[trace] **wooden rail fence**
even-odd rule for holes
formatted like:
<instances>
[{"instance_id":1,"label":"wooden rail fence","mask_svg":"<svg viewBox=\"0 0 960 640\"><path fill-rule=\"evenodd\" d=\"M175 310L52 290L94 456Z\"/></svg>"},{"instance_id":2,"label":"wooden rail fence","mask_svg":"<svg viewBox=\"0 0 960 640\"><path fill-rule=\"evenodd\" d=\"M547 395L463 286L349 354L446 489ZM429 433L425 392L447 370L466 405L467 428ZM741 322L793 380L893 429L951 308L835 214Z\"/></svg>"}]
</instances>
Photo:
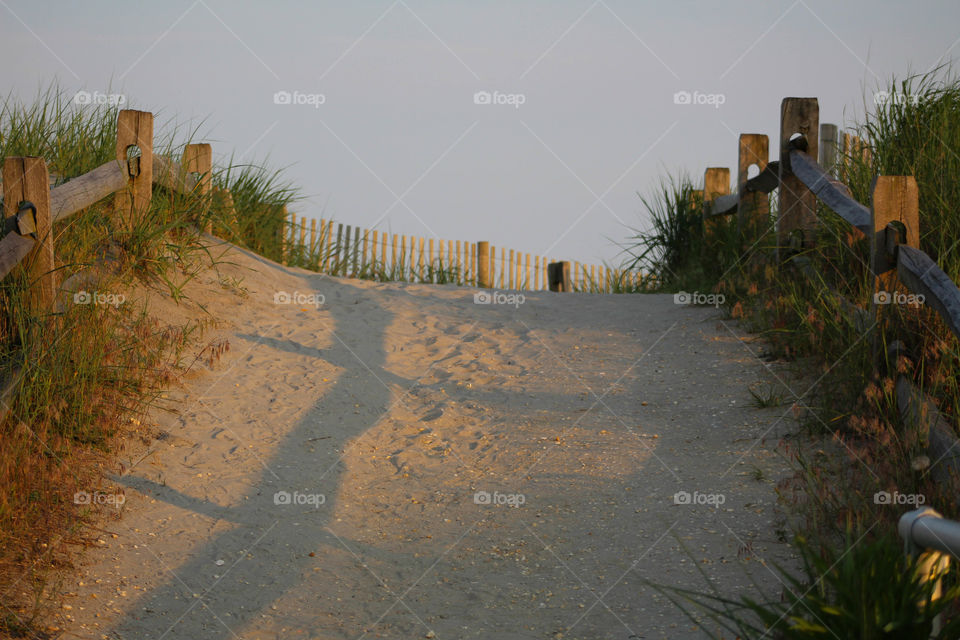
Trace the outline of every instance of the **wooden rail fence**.
<instances>
[{"instance_id":1,"label":"wooden rail fence","mask_svg":"<svg viewBox=\"0 0 960 640\"><path fill-rule=\"evenodd\" d=\"M112 195L119 228L129 229L150 205L154 186L197 197L208 209L213 198L218 198L228 216L234 216L232 194L212 187L212 150L209 144L186 144L180 161L153 152L153 113L124 109L118 113L116 158L72 180L51 179L43 158L4 158L0 191L3 197L4 235L0 241L0 280L21 264L27 268L37 304L50 304L57 290L52 225ZM281 235L283 263L300 265L330 274L507 289L598 292L645 290L654 284L650 277L638 272L566 261L550 261L547 257L494 246L487 242L452 241L393 234L335 223L331 220L313 220L286 213ZM213 232L209 220L202 231Z\"/></svg>"},{"instance_id":2,"label":"wooden rail fence","mask_svg":"<svg viewBox=\"0 0 960 640\"><path fill-rule=\"evenodd\" d=\"M881 310L899 286L923 297L923 303L936 311L953 334L960 339L960 288L919 246L919 209L917 184L912 176L875 176L870 207L856 201L844 181L850 176L851 159L859 157L869 163L871 158L870 144L846 132L841 137L835 124L819 125L819 108L817 98L784 98L781 107L779 158L771 161L767 156L767 136L759 134L740 134L738 191L727 195L724 169L708 168L704 176L703 205L705 233L710 234L712 220L735 214L740 222L748 217L759 217L762 225L774 224L779 260L813 277L812 267L802 252L815 246L818 221L816 210L817 198L870 241L874 291L870 311L841 298L842 306L852 311L864 332L877 330ZM939 412L930 398L916 388L908 375L895 374L898 407L905 425L920 434L934 467L930 471L940 480L960 472L960 448L953 425ZM778 216L771 222L767 207L772 190L778 189ZM904 356L907 352L903 344L895 341L892 356ZM759 174L746 180L747 168L756 164Z\"/></svg>"},{"instance_id":3,"label":"wooden rail fence","mask_svg":"<svg viewBox=\"0 0 960 640\"><path fill-rule=\"evenodd\" d=\"M38 157L8 157L3 160L1 188L5 234L0 241L0 280L23 262L28 267L38 303L49 304L57 290L52 225L114 194L114 212L125 229L150 205L154 184L179 193L204 197L210 192L212 157L210 144L189 144L185 146L182 163L153 153L153 115L148 112L124 110L118 113L117 158L80 176L58 184L50 179L45 161Z\"/></svg>"}]
</instances>

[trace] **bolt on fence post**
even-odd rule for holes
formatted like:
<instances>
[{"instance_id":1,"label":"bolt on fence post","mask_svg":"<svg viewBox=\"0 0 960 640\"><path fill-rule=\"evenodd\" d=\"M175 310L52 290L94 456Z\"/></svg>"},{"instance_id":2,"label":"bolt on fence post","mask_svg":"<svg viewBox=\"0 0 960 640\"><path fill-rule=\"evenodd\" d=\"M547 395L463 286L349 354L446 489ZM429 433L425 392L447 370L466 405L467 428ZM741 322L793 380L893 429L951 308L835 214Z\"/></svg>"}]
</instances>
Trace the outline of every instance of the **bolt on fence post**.
<instances>
[{"instance_id":1,"label":"bolt on fence post","mask_svg":"<svg viewBox=\"0 0 960 640\"><path fill-rule=\"evenodd\" d=\"M781 106L780 137L780 166L779 207L777 223L777 257L779 262L786 258L786 249L790 247L792 238L798 249L812 248L816 243L817 220L816 215L816 197L799 178L790 171L789 155L791 151L791 139L796 133L805 136L807 146L805 153L815 160L819 145L819 108L817 98L788 97L783 99Z\"/></svg>"},{"instance_id":2,"label":"bolt on fence post","mask_svg":"<svg viewBox=\"0 0 960 640\"><path fill-rule=\"evenodd\" d=\"M22 203L29 203L33 209L36 244L22 263L32 284L29 292L31 308L37 310L47 307L53 302L57 284L54 266L54 251L51 214L49 200L49 176L45 161L40 157L6 157L2 166L3 207L4 219L16 217Z\"/></svg>"},{"instance_id":3,"label":"bolt on fence post","mask_svg":"<svg viewBox=\"0 0 960 640\"><path fill-rule=\"evenodd\" d=\"M207 233L213 233L212 221L207 214L210 210L207 198L211 190L212 178L212 149L211 144L203 144L187 144L184 149L181 162L183 171L187 175L196 174L196 187L195 194L201 196L202 208L201 218L206 217L202 230Z\"/></svg>"},{"instance_id":4,"label":"bolt on fence post","mask_svg":"<svg viewBox=\"0 0 960 640\"><path fill-rule=\"evenodd\" d=\"M767 227L769 220L769 195L761 192L745 193L745 185L749 178L749 167L756 165L760 174L766 169L769 159L769 138L763 134L739 134L738 173L737 179L739 200L738 204L737 219L738 238L747 243L754 243Z\"/></svg>"},{"instance_id":5,"label":"bolt on fence post","mask_svg":"<svg viewBox=\"0 0 960 640\"><path fill-rule=\"evenodd\" d=\"M488 241L477 241L477 248L477 288L490 288L489 280L490 276L490 247Z\"/></svg>"},{"instance_id":6,"label":"bolt on fence post","mask_svg":"<svg viewBox=\"0 0 960 640\"><path fill-rule=\"evenodd\" d=\"M143 214L149 206L152 194L153 156L153 113L134 110L121 110L118 114L116 155L118 162L131 173L128 188L116 192L114 202L121 229L131 232L135 220ZM135 163L130 163L134 158L138 158ZM138 150L140 155L135 155Z\"/></svg>"},{"instance_id":7,"label":"bolt on fence post","mask_svg":"<svg viewBox=\"0 0 960 640\"><path fill-rule=\"evenodd\" d=\"M839 130L837 125L824 123L820 125L818 162L823 169L833 177L837 177L838 173L838 169L837 165L839 146Z\"/></svg>"}]
</instances>

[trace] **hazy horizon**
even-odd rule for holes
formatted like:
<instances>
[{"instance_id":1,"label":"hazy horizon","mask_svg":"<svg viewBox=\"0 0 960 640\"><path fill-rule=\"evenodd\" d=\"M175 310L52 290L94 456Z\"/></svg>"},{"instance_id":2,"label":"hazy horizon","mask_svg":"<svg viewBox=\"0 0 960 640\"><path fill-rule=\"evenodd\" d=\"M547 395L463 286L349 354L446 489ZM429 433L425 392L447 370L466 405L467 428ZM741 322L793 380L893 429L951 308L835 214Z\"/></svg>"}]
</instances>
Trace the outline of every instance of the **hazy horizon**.
<instances>
[{"instance_id":1,"label":"hazy horizon","mask_svg":"<svg viewBox=\"0 0 960 640\"><path fill-rule=\"evenodd\" d=\"M654 8L613 1L473 5L463 2L369 2L355 5L194 1L141 5L0 0L0 54L9 61L0 72L9 94L25 101L56 79L65 90L123 94L131 107L154 111L162 123L172 116L183 126L199 126L202 139L212 142L217 160L264 161L284 172L306 197L295 213L416 236L491 242L498 246L589 263L616 260L618 243L646 223L638 193L648 193L665 175L686 172L699 181L706 166L734 167L739 133L777 134L780 100L787 96L818 96L822 122L850 125L879 84L953 60L960 5L937 1L914 6L891 2L676 3ZM676 104L676 93L689 92L695 104Z\"/></svg>"}]
</instances>

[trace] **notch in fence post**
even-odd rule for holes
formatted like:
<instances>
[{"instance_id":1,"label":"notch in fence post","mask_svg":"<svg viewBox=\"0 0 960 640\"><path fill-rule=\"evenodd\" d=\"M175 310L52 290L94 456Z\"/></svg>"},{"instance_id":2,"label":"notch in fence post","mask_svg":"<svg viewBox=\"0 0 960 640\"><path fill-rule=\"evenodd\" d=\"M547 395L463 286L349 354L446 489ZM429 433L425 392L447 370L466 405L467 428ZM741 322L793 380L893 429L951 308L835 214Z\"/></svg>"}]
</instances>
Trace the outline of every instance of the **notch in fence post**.
<instances>
[{"instance_id":1,"label":"notch in fence post","mask_svg":"<svg viewBox=\"0 0 960 640\"><path fill-rule=\"evenodd\" d=\"M779 209L777 223L777 260L785 259L788 248L803 250L815 246L817 225L816 210L816 196L790 170L789 155L792 149L791 138L798 133L806 139L806 152L815 162L819 146L819 108L817 98L788 97L783 99L781 106L780 137L780 164Z\"/></svg>"},{"instance_id":2,"label":"notch in fence post","mask_svg":"<svg viewBox=\"0 0 960 640\"><path fill-rule=\"evenodd\" d=\"M202 228L205 233L212 234L213 230L208 197L211 191L212 179L212 148L210 144L203 143L187 144L184 148L181 164L183 172L187 175L196 174L196 185L194 194L201 198L202 207L199 221L203 224Z\"/></svg>"},{"instance_id":3,"label":"notch in fence post","mask_svg":"<svg viewBox=\"0 0 960 640\"><path fill-rule=\"evenodd\" d=\"M819 147L818 162L823 169L829 174L834 177L838 177L838 169L837 165L839 146L839 130L837 125L825 123L820 125L819 136Z\"/></svg>"},{"instance_id":4,"label":"notch in fence post","mask_svg":"<svg viewBox=\"0 0 960 640\"><path fill-rule=\"evenodd\" d=\"M549 290L555 292L572 292L570 276L570 261L560 261L558 262L550 262L548 265L548 274Z\"/></svg>"},{"instance_id":5,"label":"notch in fence post","mask_svg":"<svg viewBox=\"0 0 960 640\"><path fill-rule=\"evenodd\" d=\"M130 175L128 188L117 192L115 198L115 210L122 230L132 231L135 220L142 216L150 204L152 193L153 159L153 113L134 110L121 110L118 115L116 157L122 167L126 167Z\"/></svg>"},{"instance_id":6,"label":"notch in fence post","mask_svg":"<svg viewBox=\"0 0 960 640\"><path fill-rule=\"evenodd\" d=\"M769 159L769 138L765 134L739 134L737 191L739 196L737 218L738 238L747 237L747 242L753 242L765 229L769 219L769 195L761 192L745 193L745 185L749 178L749 168L755 164L760 174L766 169Z\"/></svg>"},{"instance_id":7,"label":"notch in fence post","mask_svg":"<svg viewBox=\"0 0 960 640\"><path fill-rule=\"evenodd\" d=\"M34 206L36 244L22 263L27 270L31 286L29 294L32 308L37 310L47 307L52 303L56 289L56 274L54 268L54 251L49 197L50 189L48 171L44 159L40 157L7 157L4 161L2 169L3 205L4 219L16 217L21 203L28 202Z\"/></svg>"}]
</instances>

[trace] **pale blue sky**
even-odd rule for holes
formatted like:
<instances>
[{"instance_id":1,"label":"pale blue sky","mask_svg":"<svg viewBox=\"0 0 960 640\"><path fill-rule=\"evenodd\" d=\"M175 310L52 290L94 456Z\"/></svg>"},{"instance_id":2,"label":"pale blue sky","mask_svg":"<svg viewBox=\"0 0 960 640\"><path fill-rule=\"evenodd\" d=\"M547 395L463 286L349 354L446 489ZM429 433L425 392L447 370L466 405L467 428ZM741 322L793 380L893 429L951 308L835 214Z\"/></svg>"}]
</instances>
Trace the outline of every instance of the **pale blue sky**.
<instances>
[{"instance_id":1,"label":"pale blue sky","mask_svg":"<svg viewBox=\"0 0 960 640\"><path fill-rule=\"evenodd\" d=\"M214 0L152 2L0 0L0 86L25 99L56 77L67 90L107 91L111 83L137 106L184 122L206 120L202 129L218 154L291 166L287 175L309 198L298 206L299 213L408 234L475 241L584 262L613 260L619 251L607 239L624 240L629 226L646 226L637 191L648 192L667 169L701 176L706 166L734 166L739 132L777 134L780 100L787 95L819 97L822 122L851 122L879 81L925 69L960 52L960 4L955 1L627 2L622 0L529 2L245 2ZM722 106L674 104L673 95L682 90L724 95ZM523 94L522 106L474 104L477 91ZM273 103L277 91L323 95L323 105Z\"/></svg>"}]
</instances>

